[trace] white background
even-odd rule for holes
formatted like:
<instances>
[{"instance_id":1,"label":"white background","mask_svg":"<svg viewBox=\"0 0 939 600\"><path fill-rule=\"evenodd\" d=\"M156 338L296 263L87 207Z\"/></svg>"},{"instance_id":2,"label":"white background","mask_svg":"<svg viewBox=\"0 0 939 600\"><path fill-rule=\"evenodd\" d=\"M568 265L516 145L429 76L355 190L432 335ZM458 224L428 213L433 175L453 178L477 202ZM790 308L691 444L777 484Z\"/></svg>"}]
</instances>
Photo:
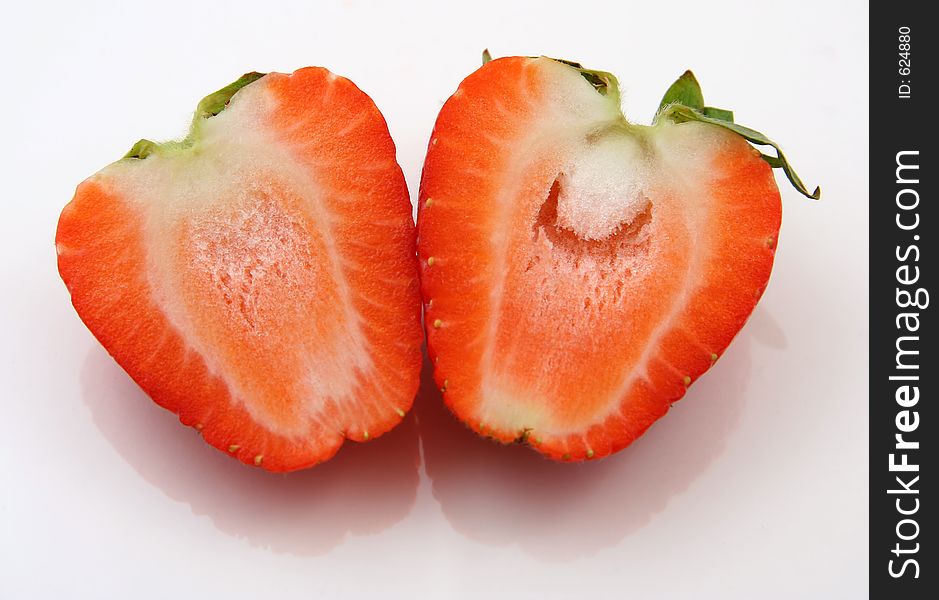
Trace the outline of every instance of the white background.
<instances>
[{"instance_id":1,"label":"white background","mask_svg":"<svg viewBox=\"0 0 939 600\"><path fill-rule=\"evenodd\" d=\"M854 2L545 2L522 4L473 0L465 3L233 2L18 3L4 8L0 29L3 210L0 219L0 597L449 598L860 598L867 594L868 137L867 4ZM81 180L121 155L139 138L165 139L183 134L196 101L248 70L285 71L320 64L352 79L375 100L389 124L412 195L416 196L423 153L438 109L489 46L494 55L541 54L571 59L619 75L627 118L648 123L665 88L686 68L694 68L710 104L735 110L737 120L777 138L809 185L822 184L822 202L803 199L779 176L785 212L775 268L766 296L725 356L647 436L614 458L583 466L549 464L524 448L500 448L465 432L427 392L403 426L372 444L346 446L332 463L285 478L242 467L209 447L146 398L105 353L75 315L56 270L53 240L57 215Z\"/></svg>"}]
</instances>

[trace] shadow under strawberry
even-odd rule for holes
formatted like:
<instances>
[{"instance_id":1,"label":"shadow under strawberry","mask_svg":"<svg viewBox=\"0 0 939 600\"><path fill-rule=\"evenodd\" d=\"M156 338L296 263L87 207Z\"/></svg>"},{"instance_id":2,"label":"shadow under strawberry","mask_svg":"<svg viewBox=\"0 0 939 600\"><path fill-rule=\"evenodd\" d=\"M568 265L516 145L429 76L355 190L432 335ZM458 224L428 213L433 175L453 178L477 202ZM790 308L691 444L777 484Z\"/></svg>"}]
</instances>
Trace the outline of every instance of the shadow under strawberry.
<instances>
[{"instance_id":1,"label":"shadow under strawberry","mask_svg":"<svg viewBox=\"0 0 939 600\"><path fill-rule=\"evenodd\" d=\"M87 356L82 375L83 397L97 427L119 453L141 476L174 500L189 504L193 513L208 516L219 530L257 546L270 548L275 552L302 555L322 555L341 543L349 535L366 535L381 532L406 517L415 501L419 477L419 447L414 415L408 415L396 429L366 444L346 443L332 460L309 470L280 475L246 466L203 443L194 430L180 425L175 416L154 404L103 350L96 345Z\"/></svg>"},{"instance_id":2,"label":"shadow under strawberry","mask_svg":"<svg viewBox=\"0 0 939 600\"><path fill-rule=\"evenodd\" d=\"M590 556L641 529L666 508L671 499L685 491L722 451L728 434L734 429L745 400L746 381L750 373L750 346L753 334L747 326L709 374L702 377L662 420L629 447L608 458L575 465L552 462L519 443L507 446L483 439L456 420L445 407L431 375L431 366L425 358L420 391L415 404L426 471L432 482L433 493L454 529L474 540L496 546L515 544L531 555L550 562Z\"/></svg>"}]
</instances>

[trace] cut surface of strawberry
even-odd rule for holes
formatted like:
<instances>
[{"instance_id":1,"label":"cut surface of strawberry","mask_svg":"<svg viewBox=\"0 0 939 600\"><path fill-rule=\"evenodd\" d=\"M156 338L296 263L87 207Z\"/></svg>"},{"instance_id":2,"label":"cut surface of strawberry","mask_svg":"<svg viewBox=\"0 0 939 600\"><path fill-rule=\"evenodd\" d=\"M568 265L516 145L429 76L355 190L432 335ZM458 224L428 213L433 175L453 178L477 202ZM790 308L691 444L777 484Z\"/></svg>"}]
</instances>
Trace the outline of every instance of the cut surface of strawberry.
<instances>
[{"instance_id":1,"label":"cut surface of strawberry","mask_svg":"<svg viewBox=\"0 0 939 600\"><path fill-rule=\"evenodd\" d=\"M201 101L187 139L160 144L142 140L124 157L83 182L60 216L56 237L59 270L80 317L116 360L157 403L178 414L182 422L198 429L208 443L248 464L279 472L308 467L331 457L346 439L365 441L393 428L409 409L418 386L422 338L415 233L407 189L385 121L371 99L348 80L321 68L304 68L292 74L251 74Z\"/></svg>"},{"instance_id":2,"label":"cut surface of strawberry","mask_svg":"<svg viewBox=\"0 0 939 600\"><path fill-rule=\"evenodd\" d=\"M603 457L628 445L684 395L686 388L714 363L749 316L768 283L781 218L781 203L771 166L782 166L800 190L809 195L782 155L765 157L747 142L773 144L757 132L733 124L731 112L704 106L698 85L689 72L670 89L652 127L626 122L613 75L550 58L509 57L491 61L465 79L440 111L429 145L421 183L418 223L422 287L429 349L446 405L474 431L503 442L524 441L553 460L580 460Z\"/></svg>"}]
</instances>

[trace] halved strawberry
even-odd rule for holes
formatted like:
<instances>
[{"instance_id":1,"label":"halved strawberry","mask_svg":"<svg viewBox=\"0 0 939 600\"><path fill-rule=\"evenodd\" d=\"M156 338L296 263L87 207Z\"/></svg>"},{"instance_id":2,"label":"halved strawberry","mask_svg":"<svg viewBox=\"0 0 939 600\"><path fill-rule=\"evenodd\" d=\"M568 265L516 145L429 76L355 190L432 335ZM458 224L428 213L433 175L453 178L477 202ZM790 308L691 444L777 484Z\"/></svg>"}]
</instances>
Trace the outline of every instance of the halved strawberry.
<instances>
[{"instance_id":1,"label":"halved strawberry","mask_svg":"<svg viewBox=\"0 0 939 600\"><path fill-rule=\"evenodd\" d=\"M273 471L291 471L331 458L346 438L363 442L394 427L410 407L419 382L422 337L414 229L407 189L385 121L370 98L349 81L321 68L304 68L292 74L251 74L201 101L187 139L158 145L142 139L127 156L84 181L61 214L56 237L59 270L80 317L116 360L157 403L178 414L181 422L199 429L207 442L244 462Z\"/></svg>"},{"instance_id":2,"label":"halved strawberry","mask_svg":"<svg viewBox=\"0 0 939 600\"><path fill-rule=\"evenodd\" d=\"M607 73L584 69L578 64L546 58L509 57L489 62L465 79L440 112L429 145L421 184L418 225L426 329L437 381L451 410L478 433L506 442L521 439L555 460L579 460L603 457L628 445L683 396L688 386L714 363L751 313L770 276L781 215L780 197L769 165L783 167L799 190L808 194L782 155L765 157L748 143L773 144L759 133L732 123L732 113L704 106L700 89L689 71L671 87L653 126L630 124L622 115L615 78Z\"/></svg>"}]
</instances>

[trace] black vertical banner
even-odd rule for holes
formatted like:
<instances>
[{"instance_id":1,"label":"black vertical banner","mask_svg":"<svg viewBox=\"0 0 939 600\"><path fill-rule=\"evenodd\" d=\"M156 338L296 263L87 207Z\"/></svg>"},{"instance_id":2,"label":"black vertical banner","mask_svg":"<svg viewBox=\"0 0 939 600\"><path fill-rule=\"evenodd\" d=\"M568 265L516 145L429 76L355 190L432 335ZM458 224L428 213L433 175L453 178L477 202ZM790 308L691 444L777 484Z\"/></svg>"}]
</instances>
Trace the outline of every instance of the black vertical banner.
<instances>
[{"instance_id":1,"label":"black vertical banner","mask_svg":"<svg viewBox=\"0 0 939 600\"><path fill-rule=\"evenodd\" d=\"M927 598L935 598L939 574L932 560L938 538L934 529L938 498L925 490L936 490L936 451L939 414L932 406L939 398L939 362L935 349L937 314L932 306L939 267L936 256L939 155L932 143L937 120L935 74L939 61L936 41L939 29L929 14L931 3L877 2L870 9L870 461L870 578L872 598Z\"/></svg>"}]
</instances>

